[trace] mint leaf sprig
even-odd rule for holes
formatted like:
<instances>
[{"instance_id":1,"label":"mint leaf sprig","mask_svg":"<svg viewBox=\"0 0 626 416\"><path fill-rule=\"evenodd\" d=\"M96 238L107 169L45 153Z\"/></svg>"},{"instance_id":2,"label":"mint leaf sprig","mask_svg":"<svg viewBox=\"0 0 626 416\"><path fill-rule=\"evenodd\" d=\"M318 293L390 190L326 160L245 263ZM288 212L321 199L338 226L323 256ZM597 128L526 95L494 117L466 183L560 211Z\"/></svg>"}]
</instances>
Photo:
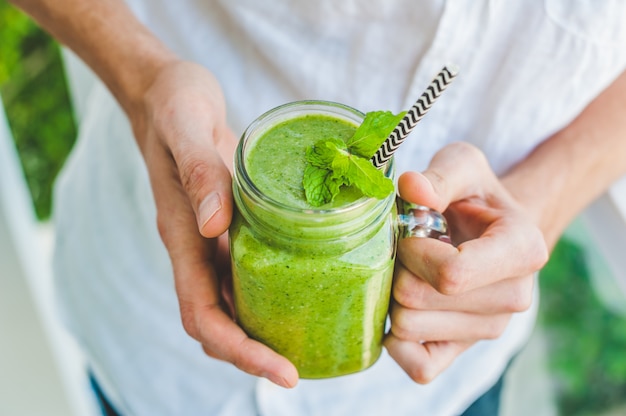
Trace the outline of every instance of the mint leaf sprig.
<instances>
[{"instance_id":1,"label":"mint leaf sprig","mask_svg":"<svg viewBox=\"0 0 626 416\"><path fill-rule=\"evenodd\" d=\"M390 179L385 177L383 171L373 166L370 160L389 135L404 116L405 112L395 115L388 111L376 111L367 113L362 123L356 130L352 137L346 141L336 138L322 139L306 150L306 158L307 164L304 172L303 185L307 201L313 206L318 207L333 201L339 193L342 186L355 186L366 196L382 199L394 191L394 184Z\"/></svg>"}]
</instances>

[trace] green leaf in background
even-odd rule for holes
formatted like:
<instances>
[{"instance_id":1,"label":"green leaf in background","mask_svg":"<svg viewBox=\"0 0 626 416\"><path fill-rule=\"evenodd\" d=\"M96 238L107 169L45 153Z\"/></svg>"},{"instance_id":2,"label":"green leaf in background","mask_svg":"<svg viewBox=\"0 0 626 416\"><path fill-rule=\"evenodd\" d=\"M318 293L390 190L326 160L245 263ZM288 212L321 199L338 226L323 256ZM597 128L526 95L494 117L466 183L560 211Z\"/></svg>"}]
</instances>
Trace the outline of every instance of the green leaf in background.
<instances>
[{"instance_id":1,"label":"green leaf in background","mask_svg":"<svg viewBox=\"0 0 626 416\"><path fill-rule=\"evenodd\" d=\"M558 405L560 414L571 416L601 415L607 409L626 405L626 319L609 311L596 296L593 290L585 260L585 252L581 247L566 239L562 239L555 248L549 262L540 274L541 298L539 316L539 322L547 336L549 370L556 383Z\"/></svg>"},{"instance_id":2,"label":"green leaf in background","mask_svg":"<svg viewBox=\"0 0 626 416\"><path fill-rule=\"evenodd\" d=\"M20 11L3 0L0 1L0 91L9 123L34 203L36 213L41 220L50 217L53 182L73 145L76 135L76 131L61 59L58 45L30 19Z\"/></svg>"}]
</instances>

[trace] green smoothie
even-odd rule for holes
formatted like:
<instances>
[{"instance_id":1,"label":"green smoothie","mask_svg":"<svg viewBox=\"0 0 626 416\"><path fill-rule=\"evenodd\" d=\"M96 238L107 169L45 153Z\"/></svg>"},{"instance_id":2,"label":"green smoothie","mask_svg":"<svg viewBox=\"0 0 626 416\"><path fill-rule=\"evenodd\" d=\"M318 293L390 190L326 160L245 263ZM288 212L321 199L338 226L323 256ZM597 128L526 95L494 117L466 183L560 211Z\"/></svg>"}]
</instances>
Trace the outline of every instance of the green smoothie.
<instances>
[{"instance_id":1,"label":"green smoothie","mask_svg":"<svg viewBox=\"0 0 626 416\"><path fill-rule=\"evenodd\" d=\"M302 184L302 179L305 166L305 157L306 148L310 147L321 138L332 137L345 140L352 136L357 126L350 122L326 115L311 114L301 116L281 123L277 125L263 135L249 152L245 162L246 168L253 182L262 193L278 202L294 208L310 209L314 208L306 201ZM332 204L323 208L339 207L351 203L363 196L356 188L344 188Z\"/></svg>"},{"instance_id":2,"label":"green smoothie","mask_svg":"<svg viewBox=\"0 0 626 416\"><path fill-rule=\"evenodd\" d=\"M380 354L388 305L395 251L394 211L393 194L386 201L366 198L356 189L346 187L330 205L313 209L306 201L302 185L306 149L321 138L333 137L343 139L352 135L359 122L334 109L318 108L319 104L313 109L304 108L292 115L268 122L270 128L257 128L239 150L235 179L234 191L237 208L230 231L234 295L238 322L250 336L264 343L292 361L303 378L324 378L357 372L372 365Z\"/></svg>"}]
</instances>

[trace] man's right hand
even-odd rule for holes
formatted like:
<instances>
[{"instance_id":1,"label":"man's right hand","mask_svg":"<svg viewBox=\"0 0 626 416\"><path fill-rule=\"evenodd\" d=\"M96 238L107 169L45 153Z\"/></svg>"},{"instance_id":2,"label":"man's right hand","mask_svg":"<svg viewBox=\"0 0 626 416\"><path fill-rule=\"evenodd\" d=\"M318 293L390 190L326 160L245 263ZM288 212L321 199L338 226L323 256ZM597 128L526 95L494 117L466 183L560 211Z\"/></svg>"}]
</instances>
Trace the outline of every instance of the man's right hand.
<instances>
[{"instance_id":1,"label":"man's right hand","mask_svg":"<svg viewBox=\"0 0 626 416\"><path fill-rule=\"evenodd\" d=\"M36 20L43 28L76 53L102 79L129 117L148 170L156 204L158 229L171 258L183 324L187 332L200 342L208 355L230 362L250 374L265 377L282 386L291 387L297 383L298 375L294 366L286 359L260 343L250 339L234 321L222 291L223 282L231 278L228 271L229 253L225 238L232 214L231 176L228 168L233 156L236 140L225 120L225 107L221 89L212 75L201 66L178 60L133 14L123 0L9 0Z\"/></svg>"},{"instance_id":2,"label":"man's right hand","mask_svg":"<svg viewBox=\"0 0 626 416\"><path fill-rule=\"evenodd\" d=\"M230 279L228 247L225 234L231 221L232 209L231 171L236 138L226 123L224 99L217 81L206 69L193 63L176 61L162 68L145 94L143 111L131 116L136 137L147 166L157 209L158 229L171 258L182 320L185 330L200 343L207 355L230 362L248 373L264 377L284 387L294 387L298 379L297 370L288 360L257 341L250 339L240 327L236 325L228 311L232 309L232 305L225 302L224 283Z\"/></svg>"}]
</instances>

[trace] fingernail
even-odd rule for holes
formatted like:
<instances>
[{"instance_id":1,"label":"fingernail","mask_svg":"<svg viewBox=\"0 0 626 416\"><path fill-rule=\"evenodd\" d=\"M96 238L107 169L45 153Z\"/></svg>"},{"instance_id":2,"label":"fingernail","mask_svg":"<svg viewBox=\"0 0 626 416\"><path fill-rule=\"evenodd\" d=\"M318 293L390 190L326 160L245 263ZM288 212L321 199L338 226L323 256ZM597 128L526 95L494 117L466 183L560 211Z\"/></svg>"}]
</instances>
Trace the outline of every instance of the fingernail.
<instances>
[{"instance_id":1,"label":"fingernail","mask_svg":"<svg viewBox=\"0 0 626 416\"><path fill-rule=\"evenodd\" d=\"M291 387L284 378L272 373L264 373L262 376L277 385L285 388L289 388Z\"/></svg>"},{"instance_id":2,"label":"fingernail","mask_svg":"<svg viewBox=\"0 0 626 416\"><path fill-rule=\"evenodd\" d=\"M204 200L200 204L198 208L198 225L200 230L211 220L222 207L220 197L218 193L214 192L206 196Z\"/></svg>"}]
</instances>

